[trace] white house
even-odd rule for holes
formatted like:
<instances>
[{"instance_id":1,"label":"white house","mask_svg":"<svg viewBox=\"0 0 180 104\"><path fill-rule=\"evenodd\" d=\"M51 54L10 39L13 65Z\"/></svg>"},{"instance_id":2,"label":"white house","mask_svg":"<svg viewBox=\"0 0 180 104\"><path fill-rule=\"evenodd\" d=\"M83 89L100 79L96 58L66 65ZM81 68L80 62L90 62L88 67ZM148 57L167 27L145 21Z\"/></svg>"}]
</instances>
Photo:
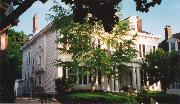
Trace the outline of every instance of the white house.
<instances>
[{"instance_id":1,"label":"white house","mask_svg":"<svg viewBox=\"0 0 180 104\"><path fill-rule=\"evenodd\" d=\"M54 79L58 77L62 77L64 73L65 74L69 74L65 71L62 70L65 68L55 66L54 63L58 58L58 57L62 59L63 60L70 60L70 56L69 55L61 54L58 53L56 41L58 34L55 32L51 31L52 23L48 25L42 30L40 32L36 33L38 29L37 28L38 22L37 13L34 18L34 26L33 30L34 34L30 35L31 37L29 41L22 47L23 55L22 78L24 82L22 86L23 86L24 92L22 93L26 93L31 95L35 86L39 86L43 87L46 93L55 93L55 84ZM128 38L133 37L136 33L137 37L138 38L134 41L135 45L134 46L137 50L137 57L133 59L132 63L128 64L131 69L130 71L123 75L121 79L113 78L109 78L97 72L96 83L96 89L101 89L105 91L119 92L119 90L122 86L126 86L137 89L137 90L141 89L142 85L142 82L141 77L147 77L142 74L140 66L140 63L144 57L147 53L154 50L158 48L158 44L160 41L160 37L144 31L142 31L142 20L140 17L132 16L124 20L128 20L131 31L128 32L127 37ZM86 76L81 76L77 74L78 72L75 73L75 74L77 78L76 85L73 87L76 89L89 89L90 87L90 79L91 79L88 75ZM150 85L150 89L155 90L160 90L160 83L158 83L151 86Z\"/></svg>"}]
</instances>

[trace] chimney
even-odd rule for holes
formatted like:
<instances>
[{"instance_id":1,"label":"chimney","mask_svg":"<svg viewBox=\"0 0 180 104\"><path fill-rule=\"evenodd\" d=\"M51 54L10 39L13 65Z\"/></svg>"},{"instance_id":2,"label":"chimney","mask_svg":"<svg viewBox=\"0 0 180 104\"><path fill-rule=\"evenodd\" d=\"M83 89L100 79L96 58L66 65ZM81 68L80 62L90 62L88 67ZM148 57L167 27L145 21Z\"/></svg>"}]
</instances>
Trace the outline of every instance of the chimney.
<instances>
[{"instance_id":1,"label":"chimney","mask_svg":"<svg viewBox=\"0 0 180 104\"><path fill-rule=\"evenodd\" d=\"M36 34L38 31L38 13L36 13L33 18L33 34Z\"/></svg>"},{"instance_id":2,"label":"chimney","mask_svg":"<svg viewBox=\"0 0 180 104\"><path fill-rule=\"evenodd\" d=\"M170 39L168 38L172 37L172 31L171 26L167 26L164 28L165 32L165 40Z\"/></svg>"},{"instance_id":3,"label":"chimney","mask_svg":"<svg viewBox=\"0 0 180 104\"><path fill-rule=\"evenodd\" d=\"M137 28L138 32L142 32L142 21L141 17L137 16L138 21L137 22Z\"/></svg>"}]
</instances>

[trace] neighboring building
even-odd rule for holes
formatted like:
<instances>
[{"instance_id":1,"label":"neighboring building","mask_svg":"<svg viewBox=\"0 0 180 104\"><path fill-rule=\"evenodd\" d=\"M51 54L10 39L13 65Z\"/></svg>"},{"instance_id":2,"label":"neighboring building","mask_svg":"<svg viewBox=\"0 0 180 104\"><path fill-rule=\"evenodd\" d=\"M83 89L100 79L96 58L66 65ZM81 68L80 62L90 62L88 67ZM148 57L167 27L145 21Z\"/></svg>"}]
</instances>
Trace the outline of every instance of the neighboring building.
<instances>
[{"instance_id":1,"label":"neighboring building","mask_svg":"<svg viewBox=\"0 0 180 104\"><path fill-rule=\"evenodd\" d=\"M64 53L58 53L56 41L57 37L57 33L51 31L52 23L51 23L38 33L31 35L29 36L32 36L30 40L22 47L23 55L22 78L24 81L23 85L24 87L24 93L31 94L32 91L33 93L33 88L36 86L42 86L44 89L46 93L55 93L55 84L54 79L58 77L62 77L64 75L68 74L64 67L58 67L54 65L54 62L59 58L62 60L67 61L71 60L70 55L62 54ZM128 65L131 69L130 71L125 74L120 79L114 78L109 78L97 72L96 83L96 89L100 89L106 91L119 92L120 87L126 86L137 89L137 90L141 89L142 85L142 81L143 82L141 77L146 77L141 72L140 64L145 55L151 51L152 51L158 48L158 44L160 41L160 37L144 31L142 31L142 21L140 17L132 16L126 19L127 20L128 20L131 31L128 33L126 38L131 38L135 36L135 34L137 39L133 42L135 43L134 47L138 50L137 55L137 56L133 61L132 63L128 64ZM88 75L84 76L78 75L78 72L76 72L75 75L77 78L76 84L73 88L80 89L90 89L90 79L91 79ZM37 21L36 14L34 21L33 32L36 33L37 29ZM156 90L160 90L160 86L158 82L156 85L150 86L150 89Z\"/></svg>"},{"instance_id":2,"label":"neighboring building","mask_svg":"<svg viewBox=\"0 0 180 104\"><path fill-rule=\"evenodd\" d=\"M162 48L166 51L172 52L173 51L179 51L179 55L180 53L180 33L173 34L172 31L171 26L166 26L165 29L165 40L160 44L160 48ZM167 89L167 93L173 94L177 94L180 95L180 74L178 78L177 77L177 82L174 83L169 86L169 89Z\"/></svg>"}]
</instances>

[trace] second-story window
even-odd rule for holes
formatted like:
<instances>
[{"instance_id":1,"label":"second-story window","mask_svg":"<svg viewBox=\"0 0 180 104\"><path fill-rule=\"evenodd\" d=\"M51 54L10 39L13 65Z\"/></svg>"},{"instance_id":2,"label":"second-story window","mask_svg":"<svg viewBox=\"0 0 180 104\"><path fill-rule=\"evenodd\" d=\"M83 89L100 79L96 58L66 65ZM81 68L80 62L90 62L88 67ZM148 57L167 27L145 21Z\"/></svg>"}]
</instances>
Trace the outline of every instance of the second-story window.
<instances>
[{"instance_id":1,"label":"second-story window","mask_svg":"<svg viewBox=\"0 0 180 104\"><path fill-rule=\"evenodd\" d=\"M139 56L142 57L141 46L141 44L139 44Z\"/></svg>"},{"instance_id":2,"label":"second-story window","mask_svg":"<svg viewBox=\"0 0 180 104\"><path fill-rule=\"evenodd\" d=\"M41 59L41 55L39 55L38 58L38 64L40 65L42 60Z\"/></svg>"},{"instance_id":3,"label":"second-story window","mask_svg":"<svg viewBox=\"0 0 180 104\"><path fill-rule=\"evenodd\" d=\"M143 43L142 48L143 52L143 56L145 56L145 45Z\"/></svg>"},{"instance_id":4,"label":"second-story window","mask_svg":"<svg viewBox=\"0 0 180 104\"><path fill-rule=\"evenodd\" d=\"M28 63L29 65L31 60L30 55L30 51L28 54Z\"/></svg>"},{"instance_id":5,"label":"second-story window","mask_svg":"<svg viewBox=\"0 0 180 104\"><path fill-rule=\"evenodd\" d=\"M171 43L171 51L175 50L175 43Z\"/></svg>"}]
</instances>

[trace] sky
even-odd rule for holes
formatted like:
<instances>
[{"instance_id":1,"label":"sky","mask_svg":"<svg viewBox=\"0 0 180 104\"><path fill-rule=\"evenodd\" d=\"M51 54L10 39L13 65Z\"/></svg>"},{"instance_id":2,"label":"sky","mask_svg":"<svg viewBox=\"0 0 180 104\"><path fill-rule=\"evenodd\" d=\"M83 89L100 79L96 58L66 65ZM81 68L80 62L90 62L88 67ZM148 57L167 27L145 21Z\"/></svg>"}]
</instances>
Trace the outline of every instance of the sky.
<instances>
[{"instance_id":1,"label":"sky","mask_svg":"<svg viewBox=\"0 0 180 104\"><path fill-rule=\"evenodd\" d=\"M172 27L173 34L174 33L180 32L180 0L162 0L162 1L161 5L155 5L155 7L151 7L149 12L147 13L143 13L136 11L135 3L134 0L122 0L123 2L121 3L122 9L122 14L121 18L123 19L128 17L132 15L139 16L142 18L143 24L143 30L151 33L155 35L160 35L164 40L164 28L167 24L168 25ZM35 13L39 13L39 28L40 30L44 28L47 24L51 22L46 19L48 17L47 14L50 14L49 9L53 6L53 2L50 0L49 1L44 4L43 4L39 1L35 2L32 6L32 7L27 10L24 14L20 16L18 26L12 27L17 31L24 31L27 35L32 33L33 17ZM65 5L63 2L62 5Z\"/></svg>"}]
</instances>

